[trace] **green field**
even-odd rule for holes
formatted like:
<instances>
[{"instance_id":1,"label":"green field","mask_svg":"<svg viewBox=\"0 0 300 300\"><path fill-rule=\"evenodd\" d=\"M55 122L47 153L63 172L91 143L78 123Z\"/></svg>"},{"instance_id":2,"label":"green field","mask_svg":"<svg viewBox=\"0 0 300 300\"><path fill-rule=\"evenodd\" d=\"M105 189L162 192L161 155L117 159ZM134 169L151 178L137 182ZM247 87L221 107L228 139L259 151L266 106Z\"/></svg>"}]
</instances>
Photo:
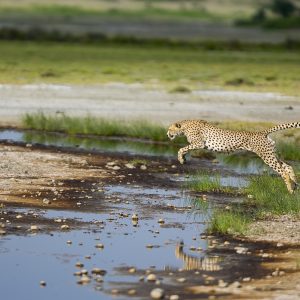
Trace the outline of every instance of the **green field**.
<instances>
[{"instance_id":1,"label":"green field","mask_svg":"<svg viewBox=\"0 0 300 300\"><path fill-rule=\"evenodd\" d=\"M300 51L272 50L259 51L255 50L231 51L227 50L219 51L212 51L190 47L177 47L142 45L107 44L85 44L65 43L0 41L0 84L46 83L83 84L97 84L111 82L123 82L128 83L139 82L147 86L155 85L171 91L179 87L185 86L184 92L199 88L213 88L220 87L231 90L235 89L251 91L265 91L280 92L291 95L298 95L300 85Z\"/></svg>"}]
</instances>

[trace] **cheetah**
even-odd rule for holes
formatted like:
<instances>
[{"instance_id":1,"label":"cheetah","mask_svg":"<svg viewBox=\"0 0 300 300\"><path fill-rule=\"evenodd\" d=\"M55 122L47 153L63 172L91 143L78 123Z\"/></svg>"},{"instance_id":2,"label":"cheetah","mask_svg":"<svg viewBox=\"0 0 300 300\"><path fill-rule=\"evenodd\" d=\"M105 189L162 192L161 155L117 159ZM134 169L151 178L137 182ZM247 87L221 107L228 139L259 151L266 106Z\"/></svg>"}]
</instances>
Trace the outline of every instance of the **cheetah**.
<instances>
[{"instance_id":1,"label":"cheetah","mask_svg":"<svg viewBox=\"0 0 300 300\"><path fill-rule=\"evenodd\" d=\"M278 125L263 131L255 132L226 130L217 127L203 120L182 120L171 125L167 131L167 135L171 141L177 136L185 135L189 144L188 146L181 148L178 152L178 160L183 165L186 161L185 157L188 151L196 149L206 149L218 152L232 152L238 150L247 150L255 153L269 166L282 177L290 193L294 192L297 186L296 177L292 167L278 158L275 152L275 142L268 135L272 133L281 130L292 128L300 128L300 122L296 122Z\"/></svg>"}]
</instances>

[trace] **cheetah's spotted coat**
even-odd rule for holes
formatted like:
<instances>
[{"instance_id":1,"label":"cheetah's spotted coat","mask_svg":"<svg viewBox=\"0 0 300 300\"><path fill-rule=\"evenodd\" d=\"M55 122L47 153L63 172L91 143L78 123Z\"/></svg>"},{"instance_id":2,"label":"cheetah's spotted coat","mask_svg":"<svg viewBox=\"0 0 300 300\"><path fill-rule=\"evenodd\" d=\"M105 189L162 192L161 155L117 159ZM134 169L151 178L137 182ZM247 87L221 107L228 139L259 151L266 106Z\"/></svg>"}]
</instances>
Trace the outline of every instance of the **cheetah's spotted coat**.
<instances>
[{"instance_id":1,"label":"cheetah's spotted coat","mask_svg":"<svg viewBox=\"0 0 300 300\"><path fill-rule=\"evenodd\" d=\"M174 123L170 126L167 133L168 136L171 140L180 135L185 135L189 144L188 146L181 148L178 152L178 159L181 164L185 163L185 156L190 150L199 149L206 149L219 152L231 152L237 150L247 150L256 153L268 165L282 177L286 185L289 192L293 193L297 186L295 174L291 166L278 159L275 152L275 143L268 135L273 132L290 128L300 128L300 122L291 123L278 125L266 130L258 132L236 131L222 129L202 120L185 120Z\"/></svg>"}]
</instances>

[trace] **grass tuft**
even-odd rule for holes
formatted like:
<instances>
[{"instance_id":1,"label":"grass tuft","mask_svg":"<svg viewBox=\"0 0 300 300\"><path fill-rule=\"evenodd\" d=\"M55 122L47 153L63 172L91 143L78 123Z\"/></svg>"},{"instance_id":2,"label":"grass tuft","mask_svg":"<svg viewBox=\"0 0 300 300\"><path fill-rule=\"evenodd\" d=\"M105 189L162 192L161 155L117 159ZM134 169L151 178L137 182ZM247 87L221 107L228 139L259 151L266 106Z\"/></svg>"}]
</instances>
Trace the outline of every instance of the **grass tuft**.
<instances>
[{"instance_id":1,"label":"grass tuft","mask_svg":"<svg viewBox=\"0 0 300 300\"><path fill-rule=\"evenodd\" d=\"M236 193L236 189L233 189L235 188L229 186L225 186L221 184L221 176L219 175L211 176L204 174L198 174L193 176L191 181L187 182L187 187L192 190L196 192L205 192L226 193Z\"/></svg>"},{"instance_id":2,"label":"grass tuft","mask_svg":"<svg viewBox=\"0 0 300 300\"><path fill-rule=\"evenodd\" d=\"M248 194L252 195L253 197L250 202L256 206L256 213L258 217L262 217L266 215L273 214L277 215L282 214L300 214L300 194L299 190L293 194L289 194L283 181L280 177L273 177L269 175L263 175L258 177L253 177L250 179L250 183L246 190Z\"/></svg>"},{"instance_id":3,"label":"grass tuft","mask_svg":"<svg viewBox=\"0 0 300 300\"><path fill-rule=\"evenodd\" d=\"M83 118L81 117L71 117L63 114L53 115L46 115L42 112L32 114L26 114L23 118L23 124L25 128L53 132L61 132L74 135L75 134L97 135L102 136L122 136L139 138L150 139L156 141L167 141L166 133L166 129L162 126L151 123L147 121L139 120L129 122L117 120L110 120L88 116Z\"/></svg>"},{"instance_id":4,"label":"grass tuft","mask_svg":"<svg viewBox=\"0 0 300 300\"><path fill-rule=\"evenodd\" d=\"M228 211L224 211L219 209L215 209L213 213L210 226L208 230L210 232L222 234L245 234L249 225L251 220L249 216L241 211L239 210Z\"/></svg>"}]
</instances>

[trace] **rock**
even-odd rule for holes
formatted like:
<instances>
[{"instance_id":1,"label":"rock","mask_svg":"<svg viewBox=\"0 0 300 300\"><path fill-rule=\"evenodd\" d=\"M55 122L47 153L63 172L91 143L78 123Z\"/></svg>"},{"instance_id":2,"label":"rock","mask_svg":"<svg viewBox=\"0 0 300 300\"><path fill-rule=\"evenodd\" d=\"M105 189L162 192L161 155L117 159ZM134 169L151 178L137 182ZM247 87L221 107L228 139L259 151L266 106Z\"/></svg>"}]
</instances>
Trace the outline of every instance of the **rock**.
<instances>
[{"instance_id":1,"label":"rock","mask_svg":"<svg viewBox=\"0 0 300 300\"><path fill-rule=\"evenodd\" d=\"M100 243L98 244L96 244L95 247L99 249L104 249L104 245Z\"/></svg>"},{"instance_id":2,"label":"rock","mask_svg":"<svg viewBox=\"0 0 300 300\"><path fill-rule=\"evenodd\" d=\"M22 215L18 215L17 214L16 219L19 219L23 217Z\"/></svg>"},{"instance_id":3,"label":"rock","mask_svg":"<svg viewBox=\"0 0 300 300\"><path fill-rule=\"evenodd\" d=\"M44 281L40 281L40 286L45 287L46 286L46 282Z\"/></svg>"},{"instance_id":4,"label":"rock","mask_svg":"<svg viewBox=\"0 0 300 300\"><path fill-rule=\"evenodd\" d=\"M136 268L133 267L129 269L128 272L131 273L135 273L136 272Z\"/></svg>"},{"instance_id":5,"label":"rock","mask_svg":"<svg viewBox=\"0 0 300 300\"><path fill-rule=\"evenodd\" d=\"M146 248L151 249L153 248L153 245L152 244L148 244L147 243Z\"/></svg>"},{"instance_id":6,"label":"rock","mask_svg":"<svg viewBox=\"0 0 300 300\"><path fill-rule=\"evenodd\" d=\"M96 282L101 283L105 280L104 279L101 275L97 275L95 279Z\"/></svg>"},{"instance_id":7,"label":"rock","mask_svg":"<svg viewBox=\"0 0 300 300\"><path fill-rule=\"evenodd\" d=\"M132 220L134 221L138 221L138 219L139 219L137 214L135 212L132 216Z\"/></svg>"},{"instance_id":8,"label":"rock","mask_svg":"<svg viewBox=\"0 0 300 300\"><path fill-rule=\"evenodd\" d=\"M80 262L76 262L75 266L79 268L83 268L84 266L84 264Z\"/></svg>"},{"instance_id":9,"label":"rock","mask_svg":"<svg viewBox=\"0 0 300 300\"><path fill-rule=\"evenodd\" d=\"M65 224L66 225L61 225L61 230L68 230L71 228L69 226Z\"/></svg>"},{"instance_id":10,"label":"rock","mask_svg":"<svg viewBox=\"0 0 300 300\"><path fill-rule=\"evenodd\" d=\"M140 168L142 170L146 170L147 168L147 166L145 165L141 165Z\"/></svg>"},{"instance_id":11,"label":"rock","mask_svg":"<svg viewBox=\"0 0 300 300\"><path fill-rule=\"evenodd\" d=\"M177 295L170 295L170 298L168 299L173 300L179 300L179 296Z\"/></svg>"},{"instance_id":12,"label":"rock","mask_svg":"<svg viewBox=\"0 0 300 300\"><path fill-rule=\"evenodd\" d=\"M238 247L238 246L233 249L235 249L237 254L246 254L248 252L248 248L244 247Z\"/></svg>"},{"instance_id":13,"label":"rock","mask_svg":"<svg viewBox=\"0 0 300 300\"><path fill-rule=\"evenodd\" d=\"M218 281L218 285L220 288L224 288L228 286L228 283L223 281L224 280L220 280Z\"/></svg>"},{"instance_id":14,"label":"rock","mask_svg":"<svg viewBox=\"0 0 300 300\"><path fill-rule=\"evenodd\" d=\"M0 235L5 235L7 232L5 230L1 229L0 231Z\"/></svg>"},{"instance_id":15,"label":"rock","mask_svg":"<svg viewBox=\"0 0 300 300\"><path fill-rule=\"evenodd\" d=\"M83 275L80 279L80 280L76 282L79 284L83 284L81 285L87 284L91 281L90 277L86 275Z\"/></svg>"},{"instance_id":16,"label":"rock","mask_svg":"<svg viewBox=\"0 0 300 300\"><path fill-rule=\"evenodd\" d=\"M131 289L128 291L128 295L135 295L136 294L136 290L135 289Z\"/></svg>"},{"instance_id":17,"label":"rock","mask_svg":"<svg viewBox=\"0 0 300 300\"><path fill-rule=\"evenodd\" d=\"M183 278L179 278L178 277L177 282L184 283L186 280L186 278L185 278L181 277Z\"/></svg>"},{"instance_id":18,"label":"rock","mask_svg":"<svg viewBox=\"0 0 300 300\"><path fill-rule=\"evenodd\" d=\"M112 289L111 292L111 294L118 294L119 292L120 291L116 289Z\"/></svg>"},{"instance_id":19,"label":"rock","mask_svg":"<svg viewBox=\"0 0 300 300\"><path fill-rule=\"evenodd\" d=\"M146 278L147 281L156 281L157 279L156 275L151 273L152 274L149 274Z\"/></svg>"},{"instance_id":20,"label":"rock","mask_svg":"<svg viewBox=\"0 0 300 300\"><path fill-rule=\"evenodd\" d=\"M72 241L70 240L69 239L66 243L70 245L71 243L72 245Z\"/></svg>"},{"instance_id":21,"label":"rock","mask_svg":"<svg viewBox=\"0 0 300 300\"><path fill-rule=\"evenodd\" d=\"M39 230L38 226L36 225L31 225L30 229L31 231L35 231Z\"/></svg>"},{"instance_id":22,"label":"rock","mask_svg":"<svg viewBox=\"0 0 300 300\"><path fill-rule=\"evenodd\" d=\"M88 270L84 269L83 269L79 272L81 272L81 275L87 275L88 274Z\"/></svg>"},{"instance_id":23,"label":"rock","mask_svg":"<svg viewBox=\"0 0 300 300\"><path fill-rule=\"evenodd\" d=\"M134 165L130 163L126 163L125 166L126 168L131 169L135 169L135 166Z\"/></svg>"},{"instance_id":24,"label":"rock","mask_svg":"<svg viewBox=\"0 0 300 300\"><path fill-rule=\"evenodd\" d=\"M164 294L165 294L164 290L160 288L156 288L152 290L150 294L151 298L154 299L162 299L164 298Z\"/></svg>"},{"instance_id":25,"label":"rock","mask_svg":"<svg viewBox=\"0 0 300 300\"><path fill-rule=\"evenodd\" d=\"M247 282L251 281L251 277L247 277L243 278L244 283L245 282Z\"/></svg>"},{"instance_id":26,"label":"rock","mask_svg":"<svg viewBox=\"0 0 300 300\"><path fill-rule=\"evenodd\" d=\"M104 276L107 272L106 270L98 268L93 268L91 272L93 274L100 275Z\"/></svg>"},{"instance_id":27,"label":"rock","mask_svg":"<svg viewBox=\"0 0 300 300\"><path fill-rule=\"evenodd\" d=\"M236 281L234 282L229 286L232 288L241 288L241 286L240 282Z\"/></svg>"},{"instance_id":28,"label":"rock","mask_svg":"<svg viewBox=\"0 0 300 300\"><path fill-rule=\"evenodd\" d=\"M164 224L166 222L162 219L159 219L158 222L160 224Z\"/></svg>"},{"instance_id":29,"label":"rock","mask_svg":"<svg viewBox=\"0 0 300 300\"><path fill-rule=\"evenodd\" d=\"M51 201L48 199L44 198L43 200L43 204L49 205L50 203L51 205Z\"/></svg>"}]
</instances>

